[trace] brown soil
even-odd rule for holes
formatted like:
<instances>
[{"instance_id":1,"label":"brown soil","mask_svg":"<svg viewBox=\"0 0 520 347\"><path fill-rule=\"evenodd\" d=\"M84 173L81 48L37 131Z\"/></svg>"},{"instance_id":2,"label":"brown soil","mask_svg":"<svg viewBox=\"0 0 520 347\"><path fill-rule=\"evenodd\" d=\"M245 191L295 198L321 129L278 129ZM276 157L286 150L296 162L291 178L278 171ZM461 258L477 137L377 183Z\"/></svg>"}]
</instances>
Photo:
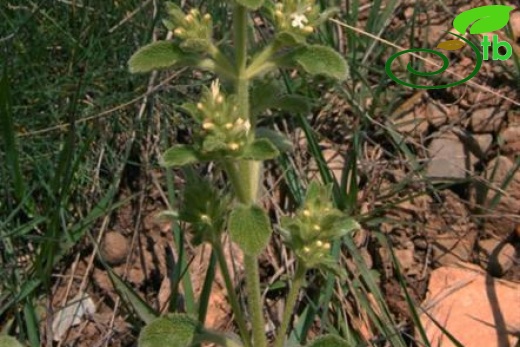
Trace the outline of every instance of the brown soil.
<instances>
[{"instance_id":1,"label":"brown soil","mask_svg":"<svg viewBox=\"0 0 520 347\"><path fill-rule=\"evenodd\" d=\"M519 209L520 186L514 177L511 185L505 188L504 201L493 206L489 197L482 198L482 185L473 182L494 182L486 174L491 164L500 155L514 163L519 154L518 129L520 125L520 108L509 101L472 86L464 85L437 92L412 90L392 119L410 121L416 126L397 128L420 160L430 159L427 149L432 139L441 131L452 131L455 127L476 136L479 122L473 118L476 110L495 106L504 112L498 123L477 132L490 135L493 143L474 158L468 171L473 180L440 190L411 169L410 163L404 158L388 152L393 148L378 134L379 126L375 124L366 135L371 139L359 159L360 172L358 202L359 214L365 216L378 213L388 220L375 229L367 228L356 235L356 241L369 266L380 274L380 285L388 303L397 320L406 326L412 319L392 265L390 252L378 243L372 232L380 232L387 236L399 261L413 300L419 303L424 299L431 270L442 265L464 262L479 264L482 260L478 245L480 241L492 238L510 243L520 253L520 228ZM131 198L116 211L110 220L94 231L94 236L99 237L101 254L107 263L156 310L164 312L168 309L171 293L168 275L172 269L167 259L177 259L176 249L169 225L157 221L157 214L167 208L163 183L165 179L157 172L151 171L132 178L133 183L120 187L120 200ZM62 346L133 346L137 335L128 322L130 314L122 304L102 263L93 257L96 253L90 241L86 241L84 249L67 264L56 283L52 303L56 311L80 291L85 291L93 298L97 308L97 313L72 329L63 342ZM325 158L336 176L340 178L342 163L352 144L345 140L359 122L349 116L351 109L337 94L330 92L323 95L328 107L314 115L312 125L321 138ZM513 100L520 100L519 91L502 71L490 60L473 81ZM272 283L279 279L291 258L276 236L261 261L261 275L263 283ZM208 326L218 329L234 330L221 278L217 275L207 319ZM265 184L272 196L264 201L274 216L280 216L280 208L292 207L276 169L268 168ZM428 42L417 41L417 47L431 46L440 39L441 30L448 30L452 19L439 7L437 16L431 16L429 25L418 25L417 37L428 37ZM186 249L195 290L199 292L209 260L209 248L187 245ZM316 176L315 164L309 161L305 143L298 134L293 134L298 147L293 156L301 172ZM282 308L280 298L287 294L283 289L266 295L266 310L273 328L279 321ZM456 67L457 72L465 76L473 65L470 53L464 51ZM413 7L414 1L403 1L401 16L390 25L391 29L400 28ZM237 267L236 282L240 288L241 271L238 250L229 245L227 254ZM485 1L449 1L458 12L485 4ZM502 276L503 280L520 281L520 265L518 260ZM397 194L389 194L393 186L409 180ZM370 327L363 326L363 318L357 327L370 337ZM513 30L520 36L520 24L516 14ZM436 119L428 118L434 107L439 109ZM182 296L177 303L177 309L183 310ZM178 177L177 187L182 187L182 176ZM351 271L357 271L346 259Z\"/></svg>"}]
</instances>

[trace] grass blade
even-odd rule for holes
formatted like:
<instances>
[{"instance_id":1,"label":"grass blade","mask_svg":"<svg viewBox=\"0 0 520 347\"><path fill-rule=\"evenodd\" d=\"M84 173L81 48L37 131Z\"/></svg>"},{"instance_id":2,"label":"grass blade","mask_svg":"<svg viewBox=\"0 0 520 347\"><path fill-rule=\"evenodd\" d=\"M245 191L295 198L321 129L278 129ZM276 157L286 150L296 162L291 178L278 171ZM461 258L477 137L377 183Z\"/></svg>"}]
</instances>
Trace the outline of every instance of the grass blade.
<instances>
[{"instance_id":1,"label":"grass blade","mask_svg":"<svg viewBox=\"0 0 520 347\"><path fill-rule=\"evenodd\" d=\"M5 148L5 158L9 173L14 184L14 190L15 196L18 201L20 201L24 198L25 187L19 161L18 150L15 137L15 132L12 114L12 107L10 95L10 87L6 69L5 67L0 83L0 127L1 135L4 140Z\"/></svg>"}]
</instances>

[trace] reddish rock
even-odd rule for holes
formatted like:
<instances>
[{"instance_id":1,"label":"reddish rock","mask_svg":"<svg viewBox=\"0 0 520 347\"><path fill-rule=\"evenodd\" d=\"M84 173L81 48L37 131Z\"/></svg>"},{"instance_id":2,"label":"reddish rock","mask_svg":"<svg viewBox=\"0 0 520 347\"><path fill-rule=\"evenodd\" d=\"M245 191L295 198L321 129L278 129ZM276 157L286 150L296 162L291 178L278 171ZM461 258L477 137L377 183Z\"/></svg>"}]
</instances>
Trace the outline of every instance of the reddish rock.
<instances>
[{"instance_id":1,"label":"reddish rock","mask_svg":"<svg viewBox=\"0 0 520 347\"><path fill-rule=\"evenodd\" d=\"M486 218L484 227L486 231L496 236L500 239L507 237L513 230L517 221L516 217L520 212L520 171L515 171L515 164L508 158L504 156L499 156L488 163L484 175L485 179L489 181L491 189L488 190L484 202L485 206L490 209L488 213L490 217ZM493 200L498 193L500 195L500 199L497 204L493 207Z\"/></svg>"},{"instance_id":2,"label":"reddish rock","mask_svg":"<svg viewBox=\"0 0 520 347\"><path fill-rule=\"evenodd\" d=\"M520 126L516 125L518 126L513 126L509 127L503 131L500 135L500 137L503 143L501 147L505 153L510 154L515 154L520 153Z\"/></svg>"},{"instance_id":3,"label":"reddish rock","mask_svg":"<svg viewBox=\"0 0 520 347\"><path fill-rule=\"evenodd\" d=\"M474 111L471 117L471 126L474 132L479 133L489 133L494 132L499 130L505 119L506 114L505 112L493 107L480 109Z\"/></svg>"},{"instance_id":4,"label":"reddish rock","mask_svg":"<svg viewBox=\"0 0 520 347\"><path fill-rule=\"evenodd\" d=\"M446 330L458 340L464 347L496 347L515 346L519 339L513 335L520 333L520 284L499 280L486 275L476 266L469 264L465 268L445 267L438 268L432 272L426 299L421 307ZM433 322L429 316L423 313L420 318L432 346L450 347L455 346ZM417 339L421 339L417 333Z\"/></svg>"}]
</instances>

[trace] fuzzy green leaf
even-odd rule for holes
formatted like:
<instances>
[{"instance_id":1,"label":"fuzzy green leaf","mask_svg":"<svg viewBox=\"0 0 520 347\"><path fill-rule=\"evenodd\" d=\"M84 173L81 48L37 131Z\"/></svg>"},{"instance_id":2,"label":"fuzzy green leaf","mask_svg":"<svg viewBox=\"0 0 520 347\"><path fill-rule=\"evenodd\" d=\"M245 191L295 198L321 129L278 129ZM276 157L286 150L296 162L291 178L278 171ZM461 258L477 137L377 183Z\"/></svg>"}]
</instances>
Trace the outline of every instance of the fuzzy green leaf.
<instances>
[{"instance_id":1,"label":"fuzzy green leaf","mask_svg":"<svg viewBox=\"0 0 520 347\"><path fill-rule=\"evenodd\" d=\"M159 317L143 328L139 336L138 343L138 347L162 347L166 346L173 347L187 347L192 345L195 338L201 327L197 320L185 314L171 314L165 317Z\"/></svg>"},{"instance_id":2,"label":"fuzzy green leaf","mask_svg":"<svg viewBox=\"0 0 520 347\"><path fill-rule=\"evenodd\" d=\"M186 15L178 5L172 2L166 2L166 7L168 14L175 20L173 21L179 22L183 20L185 16Z\"/></svg>"},{"instance_id":3,"label":"fuzzy green leaf","mask_svg":"<svg viewBox=\"0 0 520 347\"><path fill-rule=\"evenodd\" d=\"M351 345L346 341L337 336L329 334L319 337L311 342L308 346L309 347L350 347Z\"/></svg>"},{"instance_id":4,"label":"fuzzy green leaf","mask_svg":"<svg viewBox=\"0 0 520 347\"><path fill-rule=\"evenodd\" d=\"M275 40L278 45L284 47L300 45L305 43L306 41L306 37L302 35L298 35L294 33L287 31L283 31L275 35Z\"/></svg>"},{"instance_id":5,"label":"fuzzy green leaf","mask_svg":"<svg viewBox=\"0 0 520 347\"><path fill-rule=\"evenodd\" d=\"M24 346L20 343L13 337L6 335L0 335L0 346L5 347L22 347Z\"/></svg>"},{"instance_id":6,"label":"fuzzy green leaf","mask_svg":"<svg viewBox=\"0 0 520 347\"><path fill-rule=\"evenodd\" d=\"M177 166L183 166L189 164L198 162L199 160L197 153L191 146L183 145L175 145L166 151L163 156L163 161L162 165L166 167Z\"/></svg>"},{"instance_id":7,"label":"fuzzy green leaf","mask_svg":"<svg viewBox=\"0 0 520 347\"><path fill-rule=\"evenodd\" d=\"M280 133L265 127L258 127L255 132L257 140L263 138L267 139L281 152L287 152L292 150L292 142L287 138Z\"/></svg>"},{"instance_id":8,"label":"fuzzy green leaf","mask_svg":"<svg viewBox=\"0 0 520 347\"><path fill-rule=\"evenodd\" d=\"M183 64L186 65L193 61L194 56L188 53L184 52L181 48L176 46L172 41L157 41L140 48L137 52L133 54L129 61L130 73L142 73L151 71L157 69L161 69L171 67L175 65Z\"/></svg>"},{"instance_id":9,"label":"fuzzy green leaf","mask_svg":"<svg viewBox=\"0 0 520 347\"><path fill-rule=\"evenodd\" d=\"M282 87L279 81L267 79L262 79L254 83L250 93L250 99L255 101L251 106L251 112L256 115L261 113L269 109L272 104L279 96L282 92Z\"/></svg>"},{"instance_id":10,"label":"fuzzy green leaf","mask_svg":"<svg viewBox=\"0 0 520 347\"><path fill-rule=\"evenodd\" d=\"M237 3L250 9L255 10L259 8L263 5L264 1L265 0L236 0Z\"/></svg>"},{"instance_id":11,"label":"fuzzy green leaf","mask_svg":"<svg viewBox=\"0 0 520 347\"><path fill-rule=\"evenodd\" d=\"M323 75L340 80L345 80L348 76L348 66L344 58L332 48L320 45L310 45L297 49L292 55L293 61L303 68L308 73L315 75Z\"/></svg>"},{"instance_id":12,"label":"fuzzy green leaf","mask_svg":"<svg viewBox=\"0 0 520 347\"><path fill-rule=\"evenodd\" d=\"M208 40L204 39L200 39L196 38L198 39L187 39L180 44L180 49L181 47L183 51L190 52L196 52L198 53L208 51L210 46Z\"/></svg>"},{"instance_id":13,"label":"fuzzy green leaf","mask_svg":"<svg viewBox=\"0 0 520 347\"><path fill-rule=\"evenodd\" d=\"M277 157L280 153L274 144L270 142L266 137L261 139L255 139L254 142L249 145L245 150L242 156L242 158L251 160L255 160L260 161L273 159Z\"/></svg>"},{"instance_id":14,"label":"fuzzy green leaf","mask_svg":"<svg viewBox=\"0 0 520 347\"><path fill-rule=\"evenodd\" d=\"M231 239L238 244L247 255L255 256L260 254L268 244L271 233L271 229L269 219L265 211L261 208L255 205L249 206L243 205L239 205L231 212L228 224Z\"/></svg>"},{"instance_id":15,"label":"fuzzy green leaf","mask_svg":"<svg viewBox=\"0 0 520 347\"><path fill-rule=\"evenodd\" d=\"M470 29L470 34L479 34L498 30L504 27L509 22L509 14L514 8L514 7L502 5L489 5L475 8L465 11L457 16L454 20L453 23L454 28L458 30L460 34L465 34L468 27L473 23Z\"/></svg>"}]
</instances>

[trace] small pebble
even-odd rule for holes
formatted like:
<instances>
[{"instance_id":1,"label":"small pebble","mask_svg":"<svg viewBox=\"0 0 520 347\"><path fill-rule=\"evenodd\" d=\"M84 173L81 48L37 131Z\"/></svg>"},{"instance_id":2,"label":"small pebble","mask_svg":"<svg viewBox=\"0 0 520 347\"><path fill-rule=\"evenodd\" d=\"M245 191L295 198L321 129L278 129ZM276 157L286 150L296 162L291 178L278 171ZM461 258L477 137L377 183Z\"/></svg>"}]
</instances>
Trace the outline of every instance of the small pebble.
<instances>
[{"instance_id":1,"label":"small pebble","mask_svg":"<svg viewBox=\"0 0 520 347\"><path fill-rule=\"evenodd\" d=\"M117 232L113 231L106 233L101 244L100 251L101 255L106 262L110 265L119 265L125 261L130 249L129 243L127 239L121 234Z\"/></svg>"}]
</instances>

